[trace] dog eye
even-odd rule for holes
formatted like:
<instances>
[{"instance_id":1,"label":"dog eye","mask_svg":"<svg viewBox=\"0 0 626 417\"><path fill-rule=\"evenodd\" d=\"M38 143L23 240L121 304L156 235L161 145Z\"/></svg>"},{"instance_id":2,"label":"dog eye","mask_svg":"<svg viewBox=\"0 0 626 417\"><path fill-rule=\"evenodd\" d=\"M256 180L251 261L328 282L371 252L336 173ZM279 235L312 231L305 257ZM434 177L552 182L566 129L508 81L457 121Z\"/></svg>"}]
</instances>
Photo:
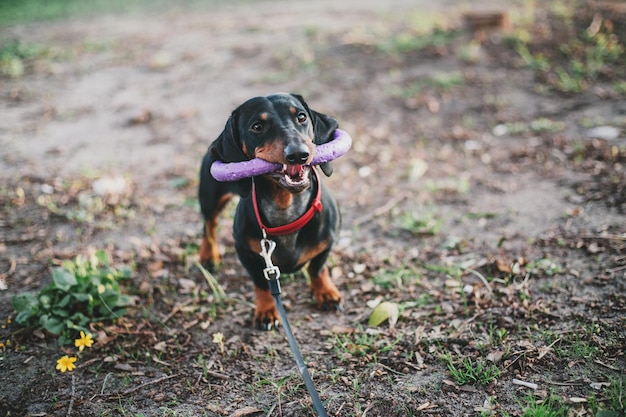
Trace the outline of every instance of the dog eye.
<instances>
[{"instance_id":1,"label":"dog eye","mask_svg":"<svg viewBox=\"0 0 626 417\"><path fill-rule=\"evenodd\" d=\"M307 119L307 118L306 114L302 112L297 115L297 121L300 123L304 123Z\"/></svg>"},{"instance_id":2,"label":"dog eye","mask_svg":"<svg viewBox=\"0 0 626 417\"><path fill-rule=\"evenodd\" d=\"M257 122L253 124L252 123L251 130L254 132L258 133L262 132L263 128L263 124L259 122Z\"/></svg>"}]
</instances>

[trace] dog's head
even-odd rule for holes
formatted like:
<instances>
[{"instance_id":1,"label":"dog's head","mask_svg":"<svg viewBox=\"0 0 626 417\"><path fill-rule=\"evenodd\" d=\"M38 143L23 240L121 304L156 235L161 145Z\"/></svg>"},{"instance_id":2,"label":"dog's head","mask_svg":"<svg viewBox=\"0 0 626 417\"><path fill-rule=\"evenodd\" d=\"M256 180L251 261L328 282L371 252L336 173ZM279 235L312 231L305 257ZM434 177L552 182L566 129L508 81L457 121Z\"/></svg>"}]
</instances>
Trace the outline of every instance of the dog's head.
<instances>
[{"instance_id":1,"label":"dog's head","mask_svg":"<svg viewBox=\"0 0 626 417\"><path fill-rule=\"evenodd\" d=\"M227 162L237 162L258 158L283 166L281 170L267 174L282 187L292 192L299 192L307 188L310 182L310 164L315 152L315 146L331 141L338 124L333 118L310 109L302 97L298 95L280 93L248 100L233 111L222 133L212 144L209 149L212 159ZM241 194L245 195L249 192L251 180L247 178L238 182ZM329 162L319 166L328 177L332 174L332 168Z\"/></svg>"}]
</instances>

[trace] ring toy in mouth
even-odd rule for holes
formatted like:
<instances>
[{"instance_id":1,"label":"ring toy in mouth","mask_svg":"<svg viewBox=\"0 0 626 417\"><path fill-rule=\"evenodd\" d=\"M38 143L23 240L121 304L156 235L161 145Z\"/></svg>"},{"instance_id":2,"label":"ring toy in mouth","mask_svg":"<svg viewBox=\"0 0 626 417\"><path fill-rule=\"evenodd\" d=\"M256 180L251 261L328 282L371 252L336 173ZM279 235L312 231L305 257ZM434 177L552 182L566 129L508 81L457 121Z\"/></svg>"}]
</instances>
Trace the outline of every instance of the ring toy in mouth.
<instances>
[{"instance_id":1,"label":"ring toy in mouth","mask_svg":"<svg viewBox=\"0 0 626 417\"><path fill-rule=\"evenodd\" d=\"M226 163L217 160L213 162L210 171L213 177L218 181L223 182L236 181L245 178L265 174L283 169L283 165L273 163L257 158L251 160L245 161ZM331 161L345 154L350 148L352 144L352 140L348 133L337 128L334 133L334 137L332 141L316 146L316 152L310 165L316 165Z\"/></svg>"}]
</instances>

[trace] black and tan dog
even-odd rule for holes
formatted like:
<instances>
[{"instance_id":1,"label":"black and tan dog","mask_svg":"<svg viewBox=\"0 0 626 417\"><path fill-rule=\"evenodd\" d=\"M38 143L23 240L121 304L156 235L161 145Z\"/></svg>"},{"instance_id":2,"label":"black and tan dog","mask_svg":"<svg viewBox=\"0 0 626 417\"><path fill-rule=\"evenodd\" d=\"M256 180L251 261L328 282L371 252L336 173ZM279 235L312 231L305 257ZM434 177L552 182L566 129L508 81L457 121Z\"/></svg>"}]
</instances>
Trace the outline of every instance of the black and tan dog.
<instances>
[{"instance_id":1,"label":"black and tan dog","mask_svg":"<svg viewBox=\"0 0 626 417\"><path fill-rule=\"evenodd\" d=\"M340 214L335 200L317 173L317 168L309 165L314 155L315 146L331 141L338 124L333 118L310 109L301 96L288 94L275 94L250 99L234 110L221 134L210 146L203 160L200 174L199 199L205 224L200 256L201 263L210 267L219 264L219 252L216 243L218 216L235 192L241 196L235 215L233 231L237 255L254 282L256 298L255 323L258 328L268 330L278 324L278 314L263 271L266 265L260 254L263 228L269 237L277 243L272 258L273 263L286 273L294 272L306 265L311 281L311 290L319 308L341 310L342 297L330 277L326 261L339 230ZM213 161L234 162L249 160L259 158L283 166L282 170L234 182L218 182L209 174ZM318 166L328 177L332 172L329 162ZM303 224L302 218L312 215L311 219Z\"/></svg>"}]
</instances>

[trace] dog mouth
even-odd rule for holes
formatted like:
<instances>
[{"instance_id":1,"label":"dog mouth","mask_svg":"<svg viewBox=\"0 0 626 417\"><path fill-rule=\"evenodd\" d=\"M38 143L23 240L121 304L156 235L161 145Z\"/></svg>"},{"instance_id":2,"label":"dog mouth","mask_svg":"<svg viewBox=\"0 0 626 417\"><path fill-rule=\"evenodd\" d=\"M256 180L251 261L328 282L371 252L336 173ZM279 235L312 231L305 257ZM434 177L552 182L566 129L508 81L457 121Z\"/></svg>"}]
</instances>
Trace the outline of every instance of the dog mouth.
<instances>
[{"instance_id":1,"label":"dog mouth","mask_svg":"<svg viewBox=\"0 0 626 417\"><path fill-rule=\"evenodd\" d=\"M309 176L310 166L304 165L290 165L284 164L281 170L271 173L271 176L283 187L293 192L303 191L310 183Z\"/></svg>"}]
</instances>

